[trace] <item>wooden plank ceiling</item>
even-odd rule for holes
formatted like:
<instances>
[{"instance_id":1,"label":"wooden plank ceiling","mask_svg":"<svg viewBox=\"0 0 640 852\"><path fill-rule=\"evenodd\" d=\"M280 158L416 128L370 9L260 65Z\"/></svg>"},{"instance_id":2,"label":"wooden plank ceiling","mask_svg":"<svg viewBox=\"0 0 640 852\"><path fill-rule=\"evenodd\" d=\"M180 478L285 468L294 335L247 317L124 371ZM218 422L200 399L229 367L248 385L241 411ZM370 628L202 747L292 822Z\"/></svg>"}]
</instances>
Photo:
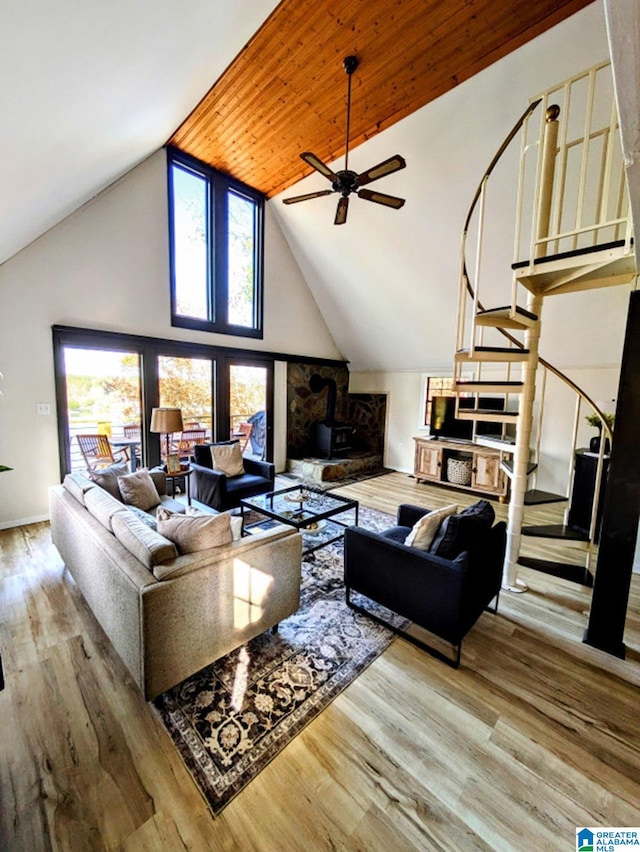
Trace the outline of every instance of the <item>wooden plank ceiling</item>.
<instances>
[{"instance_id":1,"label":"wooden plank ceiling","mask_svg":"<svg viewBox=\"0 0 640 852\"><path fill-rule=\"evenodd\" d=\"M169 143L258 189L271 198L312 171L298 156L302 151L311 151L329 163L344 153L346 134L346 100L347 78L342 64L345 56L355 54L361 63L352 78L351 149L408 115L589 4L592 0L283 0L172 137Z\"/></svg>"}]
</instances>

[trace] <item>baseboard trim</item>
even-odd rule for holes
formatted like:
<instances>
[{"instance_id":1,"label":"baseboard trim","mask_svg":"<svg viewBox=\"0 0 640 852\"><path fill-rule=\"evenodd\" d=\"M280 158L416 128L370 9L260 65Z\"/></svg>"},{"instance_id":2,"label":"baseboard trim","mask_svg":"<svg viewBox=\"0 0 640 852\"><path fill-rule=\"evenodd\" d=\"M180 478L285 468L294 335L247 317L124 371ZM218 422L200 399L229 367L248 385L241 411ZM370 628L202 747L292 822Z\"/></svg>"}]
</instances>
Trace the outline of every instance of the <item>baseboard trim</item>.
<instances>
[{"instance_id":1,"label":"baseboard trim","mask_svg":"<svg viewBox=\"0 0 640 852\"><path fill-rule=\"evenodd\" d=\"M50 520L49 513L44 515L36 516L25 518L6 521L0 521L0 530L3 530L18 527L25 526L36 523L39 523Z\"/></svg>"}]
</instances>

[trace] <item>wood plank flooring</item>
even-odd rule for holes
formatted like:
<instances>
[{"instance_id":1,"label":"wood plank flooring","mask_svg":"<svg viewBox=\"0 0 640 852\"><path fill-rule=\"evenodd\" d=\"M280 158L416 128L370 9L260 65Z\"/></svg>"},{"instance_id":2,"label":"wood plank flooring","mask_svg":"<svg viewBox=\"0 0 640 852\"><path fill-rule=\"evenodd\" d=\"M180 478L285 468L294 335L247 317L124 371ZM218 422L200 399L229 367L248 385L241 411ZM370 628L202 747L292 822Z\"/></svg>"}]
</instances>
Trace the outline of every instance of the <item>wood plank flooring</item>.
<instances>
[{"instance_id":1,"label":"wood plank flooring","mask_svg":"<svg viewBox=\"0 0 640 852\"><path fill-rule=\"evenodd\" d=\"M456 672L399 638L314 721L215 819L210 813L168 737L94 621L50 541L47 523L0 531L0 640L7 686L0 694L0 848L2 852L46 850L163 850L294 850L573 850L576 826L640 826L640 577L634 576L626 637L628 660L616 660L581 643L591 591L523 568L521 574L531 587L527 595L502 595L499 615L484 614L464 643L461 668ZM420 484L404 474L394 473L340 489L361 503L394 514L400 501L432 506L473 503L473 495ZM531 523L557 523L562 515L563 504L529 509ZM527 554L550 559L559 546L527 541ZM506 515L506 507L494 503L498 517Z\"/></svg>"}]
</instances>

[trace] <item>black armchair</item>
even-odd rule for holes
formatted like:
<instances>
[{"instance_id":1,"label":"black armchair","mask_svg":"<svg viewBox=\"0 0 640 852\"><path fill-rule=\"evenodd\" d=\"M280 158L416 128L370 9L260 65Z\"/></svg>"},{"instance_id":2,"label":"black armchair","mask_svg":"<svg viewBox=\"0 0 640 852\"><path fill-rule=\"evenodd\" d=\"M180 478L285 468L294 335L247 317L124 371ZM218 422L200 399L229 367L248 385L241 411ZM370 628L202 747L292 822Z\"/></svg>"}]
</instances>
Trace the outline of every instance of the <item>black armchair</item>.
<instances>
[{"instance_id":1,"label":"black armchair","mask_svg":"<svg viewBox=\"0 0 640 852\"><path fill-rule=\"evenodd\" d=\"M430 510L405 504L398 508L397 526L378 534L358 527L350 527L345 531L344 550L344 570L347 605L380 622L379 618L351 600L353 590L397 613L453 645L455 655L453 659L422 641L384 622L387 627L455 668L459 666L463 638L495 598L494 614L497 610L506 542L506 527L503 521L493 525L493 509L487 501L482 501L445 522L449 528L448 540L443 542L443 534L439 535L431 546L448 553L447 558L405 545L404 541L416 521ZM472 510L481 507L482 520Z\"/></svg>"},{"instance_id":2,"label":"black armchair","mask_svg":"<svg viewBox=\"0 0 640 852\"><path fill-rule=\"evenodd\" d=\"M191 485L192 497L218 511L223 511L240 506L240 500L274 490L275 484L275 466L271 463L249 458L243 458L244 474L229 477L221 471L213 469L210 448L211 444L200 444L193 447L195 462L190 463L193 471Z\"/></svg>"}]
</instances>

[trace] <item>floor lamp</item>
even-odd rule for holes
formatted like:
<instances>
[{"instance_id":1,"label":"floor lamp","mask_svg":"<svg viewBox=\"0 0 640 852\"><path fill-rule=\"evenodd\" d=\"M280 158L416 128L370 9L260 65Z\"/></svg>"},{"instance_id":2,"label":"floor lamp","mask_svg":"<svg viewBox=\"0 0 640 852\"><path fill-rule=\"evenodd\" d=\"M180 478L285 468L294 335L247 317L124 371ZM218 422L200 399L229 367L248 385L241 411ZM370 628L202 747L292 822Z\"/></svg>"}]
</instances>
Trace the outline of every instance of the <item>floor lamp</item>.
<instances>
[{"instance_id":1,"label":"floor lamp","mask_svg":"<svg viewBox=\"0 0 640 852\"><path fill-rule=\"evenodd\" d=\"M165 464L169 454L170 434L183 431L183 422L181 408L153 408L152 413L150 427L150 432L164 434L166 443L165 454Z\"/></svg>"}]
</instances>

